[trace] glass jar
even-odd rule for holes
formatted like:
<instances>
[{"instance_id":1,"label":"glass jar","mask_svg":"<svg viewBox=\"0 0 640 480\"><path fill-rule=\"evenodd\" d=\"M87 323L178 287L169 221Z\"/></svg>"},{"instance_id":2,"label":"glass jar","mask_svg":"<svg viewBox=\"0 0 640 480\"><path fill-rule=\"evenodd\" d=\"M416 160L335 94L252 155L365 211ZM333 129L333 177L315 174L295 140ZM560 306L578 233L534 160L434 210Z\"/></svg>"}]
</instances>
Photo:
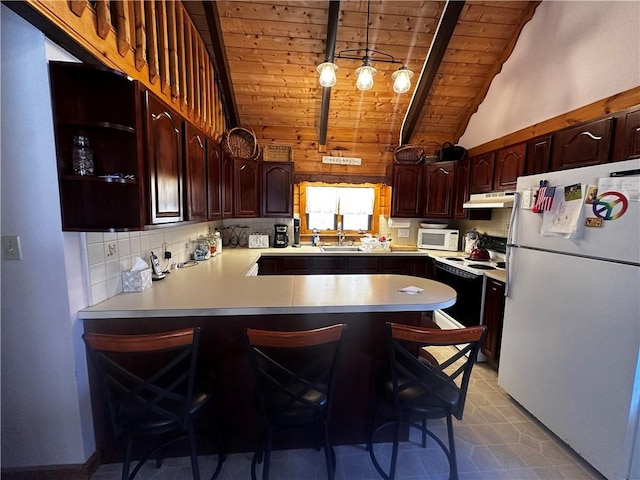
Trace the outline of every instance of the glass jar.
<instances>
[{"instance_id":1,"label":"glass jar","mask_svg":"<svg viewBox=\"0 0 640 480\"><path fill-rule=\"evenodd\" d=\"M74 136L73 141L72 156L73 172L77 175L94 175L94 163L93 152L89 144L88 138L84 136Z\"/></svg>"}]
</instances>

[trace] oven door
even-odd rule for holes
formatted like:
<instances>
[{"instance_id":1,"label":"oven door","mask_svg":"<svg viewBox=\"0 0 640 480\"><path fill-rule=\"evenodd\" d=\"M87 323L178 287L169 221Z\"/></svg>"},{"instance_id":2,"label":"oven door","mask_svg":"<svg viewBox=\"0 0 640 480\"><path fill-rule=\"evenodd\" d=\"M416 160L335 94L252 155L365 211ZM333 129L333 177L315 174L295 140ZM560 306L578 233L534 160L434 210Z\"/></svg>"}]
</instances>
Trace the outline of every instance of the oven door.
<instances>
[{"instance_id":1,"label":"oven door","mask_svg":"<svg viewBox=\"0 0 640 480\"><path fill-rule=\"evenodd\" d=\"M456 303L452 306L442 310L462 327L481 325L483 287L484 281L484 275L478 275L456 268L435 261L435 279L453 288L457 293L457 298Z\"/></svg>"}]
</instances>

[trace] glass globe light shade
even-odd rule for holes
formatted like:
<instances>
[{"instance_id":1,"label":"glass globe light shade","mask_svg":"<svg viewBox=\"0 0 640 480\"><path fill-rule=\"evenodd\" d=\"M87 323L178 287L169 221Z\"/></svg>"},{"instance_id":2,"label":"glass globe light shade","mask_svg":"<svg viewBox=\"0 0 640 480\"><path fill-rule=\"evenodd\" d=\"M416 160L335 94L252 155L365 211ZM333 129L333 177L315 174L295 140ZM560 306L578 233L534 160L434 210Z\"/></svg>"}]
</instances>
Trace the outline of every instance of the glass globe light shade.
<instances>
[{"instance_id":1,"label":"glass globe light shade","mask_svg":"<svg viewBox=\"0 0 640 480\"><path fill-rule=\"evenodd\" d=\"M404 66L392 74L392 77L394 80L393 88L394 92L399 94L409 91L411 84L410 80L414 75L412 71L409 70Z\"/></svg>"},{"instance_id":2,"label":"glass globe light shade","mask_svg":"<svg viewBox=\"0 0 640 480\"><path fill-rule=\"evenodd\" d=\"M358 89L363 91L371 89L373 86L373 76L377 73L376 69L368 65L364 65L355 70L355 72L358 77L357 80L356 85Z\"/></svg>"},{"instance_id":3,"label":"glass globe light shade","mask_svg":"<svg viewBox=\"0 0 640 480\"><path fill-rule=\"evenodd\" d=\"M317 71L320 73L319 82L322 87L333 87L336 83L336 76L335 72L338 70L338 66L331 62L324 62L317 67Z\"/></svg>"}]
</instances>

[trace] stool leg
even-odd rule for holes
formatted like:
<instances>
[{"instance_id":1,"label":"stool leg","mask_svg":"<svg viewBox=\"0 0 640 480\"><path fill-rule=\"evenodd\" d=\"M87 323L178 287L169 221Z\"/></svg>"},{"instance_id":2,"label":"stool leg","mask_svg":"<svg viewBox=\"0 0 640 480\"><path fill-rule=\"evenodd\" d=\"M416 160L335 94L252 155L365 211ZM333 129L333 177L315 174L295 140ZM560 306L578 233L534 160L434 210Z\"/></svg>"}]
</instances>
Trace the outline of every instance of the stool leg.
<instances>
[{"instance_id":1,"label":"stool leg","mask_svg":"<svg viewBox=\"0 0 640 480\"><path fill-rule=\"evenodd\" d=\"M335 473L335 467L333 463L332 452L332 448L330 442L327 422L323 418L324 443L325 457L327 471L329 480L333 480Z\"/></svg>"},{"instance_id":2,"label":"stool leg","mask_svg":"<svg viewBox=\"0 0 640 480\"><path fill-rule=\"evenodd\" d=\"M422 448L426 448L427 434L427 421L425 417L423 420L422 418L422 432L421 430L422 436Z\"/></svg>"},{"instance_id":3,"label":"stool leg","mask_svg":"<svg viewBox=\"0 0 640 480\"><path fill-rule=\"evenodd\" d=\"M125 455L122 471L122 480L128 480L129 476L130 463L132 458L133 442L133 433L129 433L127 436Z\"/></svg>"},{"instance_id":4,"label":"stool leg","mask_svg":"<svg viewBox=\"0 0 640 480\"><path fill-rule=\"evenodd\" d=\"M450 480L458 480L457 459L456 455L453 429L452 418L450 414L447 417L447 425L449 444L449 452L450 474Z\"/></svg>"},{"instance_id":5,"label":"stool leg","mask_svg":"<svg viewBox=\"0 0 640 480\"><path fill-rule=\"evenodd\" d=\"M191 422L188 427L189 446L192 471L192 475L194 480L200 480L200 475L198 463L197 450L196 438L195 436L194 427Z\"/></svg>"},{"instance_id":6,"label":"stool leg","mask_svg":"<svg viewBox=\"0 0 640 480\"><path fill-rule=\"evenodd\" d=\"M262 480L268 480L269 476L270 459L272 444L272 430L270 426L267 431L267 435L265 444L265 448L263 454L263 471Z\"/></svg>"}]
</instances>

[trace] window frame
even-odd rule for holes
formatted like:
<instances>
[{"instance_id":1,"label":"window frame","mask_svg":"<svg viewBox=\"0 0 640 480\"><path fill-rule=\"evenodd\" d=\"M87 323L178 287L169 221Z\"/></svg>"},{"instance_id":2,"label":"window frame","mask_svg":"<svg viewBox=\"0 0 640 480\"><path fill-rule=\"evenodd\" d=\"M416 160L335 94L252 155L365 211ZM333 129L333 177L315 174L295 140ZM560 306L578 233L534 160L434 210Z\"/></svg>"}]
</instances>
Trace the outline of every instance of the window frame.
<instances>
[{"instance_id":1,"label":"window frame","mask_svg":"<svg viewBox=\"0 0 640 480\"><path fill-rule=\"evenodd\" d=\"M306 209L306 189L307 187L370 188L374 188L374 203L370 230L364 232L374 234L379 231L379 219L381 212L380 206L382 184L366 183L354 184L342 182L340 183L314 182L305 181L299 183L299 204L300 226L300 233L304 235L309 235L313 233L308 227L308 223ZM363 233L355 230L343 230L343 235L360 235ZM337 229L331 230L323 230L319 233L337 235ZM338 213L336 216L336 224L342 221L342 214Z\"/></svg>"}]
</instances>

